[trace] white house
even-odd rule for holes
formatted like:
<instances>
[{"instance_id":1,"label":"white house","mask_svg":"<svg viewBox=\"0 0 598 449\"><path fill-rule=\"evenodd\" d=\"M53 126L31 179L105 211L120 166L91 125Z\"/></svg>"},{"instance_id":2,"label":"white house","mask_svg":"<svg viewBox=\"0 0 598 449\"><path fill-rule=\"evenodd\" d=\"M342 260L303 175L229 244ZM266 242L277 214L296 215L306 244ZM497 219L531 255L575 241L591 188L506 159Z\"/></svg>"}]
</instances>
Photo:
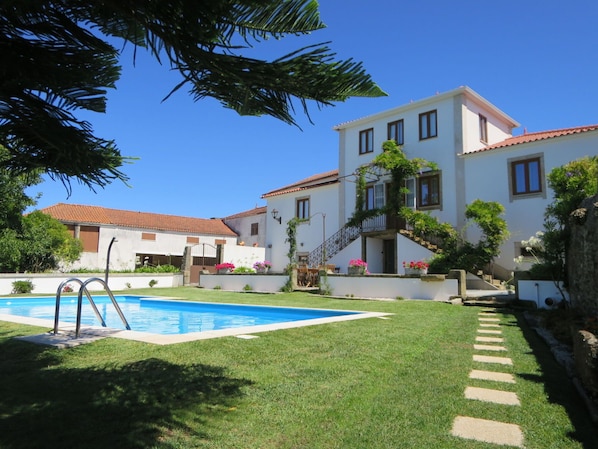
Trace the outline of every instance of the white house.
<instances>
[{"instance_id":1,"label":"white house","mask_svg":"<svg viewBox=\"0 0 598 449\"><path fill-rule=\"evenodd\" d=\"M223 218L224 223L238 235L238 243L241 245L256 247L265 247L265 233L267 214L266 206L256 207L255 208L232 215Z\"/></svg>"},{"instance_id":2,"label":"white house","mask_svg":"<svg viewBox=\"0 0 598 449\"><path fill-rule=\"evenodd\" d=\"M598 125L513 136L513 129L519 126L517 122L468 87L459 88L383 112L334 126L339 135L339 169L263 194L270 215L275 208L286 222L293 216L307 218L317 213L326 215L326 260L344 269L351 258L366 258L371 272L402 273L401 261L429 257L431 252L403 237L385 216L364 222L359 235L346 240L342 230L354 211L356 202L356 170L381 153L383 141L394 139L400 144L409 158L420 157L436 163L439 170L423 172L407 184L412 194L406 196L407 206L426 211L460 230L465 237L473 241L479 237L476 229L465 227L465 207L475 199L500 202L504 206L511 237L501 248L501 257L495 261L495 275L505 278L515 268L513 259L520 254L520 242L542 228L544 210L551 200L551 193L546 184L546 175L554 168L586 155L598 155ZM269 218L267 228L267 254L278 268L288 262L285 228ZM323 235L314 225L312 217L311 226L299 225L297 242L299 251L317 254ZM366 208L376 208L386 203L390 178L370 179L366 191ZM341 250L336 243L349 243Z\"/></svg>"}]
</instances>

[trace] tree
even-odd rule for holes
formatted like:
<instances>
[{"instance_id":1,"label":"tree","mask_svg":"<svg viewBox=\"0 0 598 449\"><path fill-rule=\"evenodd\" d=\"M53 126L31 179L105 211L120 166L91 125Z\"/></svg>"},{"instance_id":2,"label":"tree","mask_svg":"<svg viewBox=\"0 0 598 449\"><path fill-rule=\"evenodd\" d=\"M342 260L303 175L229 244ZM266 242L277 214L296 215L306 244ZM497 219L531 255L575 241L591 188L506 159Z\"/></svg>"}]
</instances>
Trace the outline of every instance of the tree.
<instances>
[{"instance_id":1,"label":"tree","mask_svg":"<svg viewBox=\"0 0 598 449\"><path fill-rule=\"evenodd\" d=\"M19 269L22 271L41 272L58 268L60 262L71 263L78 259L82 250L81 241L71 236L66 227L56 219L39 211L35 211L23 217L23 230L20 241L21 245L20 252L21 256Z\"/></svg>"},{"instance_id":2,"label":"tree","mask_svg":"<svg viewBox=\"0 0 598 449\"><path fill-rule=\"evenodd\" d=\"M102 187L116 179L126 181L128 177L119 169L125 160L114 142L95 136L89 123L75 118L76 110L106 112L106 90L113 88L120 75L119 53L105 38L115 38L147 50L157 59L180 73L181 81L170 92L186 87L195 100L212 97L243 115L269 115L294 125L294 101L298 101L308 118L308 101L312 100L320 107L355 96L379 96L385 94L363 70L362 65L351 60L338 61L325 43L304 47L271 61L254 59L241 54L255 44L270 38L279 39L289 35L304 35L323 28L316 0L224 0L199 2L195 0L109 0L100 2L79 0L4 0L0 4L0 144L8 149L10 158L1 164L17 173L41 169L70 188L71 176L91 188Z\"/></svg>"}]
</instances>

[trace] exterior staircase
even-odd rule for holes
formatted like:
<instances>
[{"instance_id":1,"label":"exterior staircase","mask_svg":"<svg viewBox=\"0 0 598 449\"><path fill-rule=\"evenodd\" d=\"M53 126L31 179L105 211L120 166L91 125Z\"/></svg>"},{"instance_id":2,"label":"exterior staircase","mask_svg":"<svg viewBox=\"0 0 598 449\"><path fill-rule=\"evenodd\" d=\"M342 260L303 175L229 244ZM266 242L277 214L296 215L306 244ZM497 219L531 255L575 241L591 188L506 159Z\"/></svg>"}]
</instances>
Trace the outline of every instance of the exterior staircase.
<instances>
[{"instance_id":1,"label":"exterior staircase","mask_svg":"<svg viewBox=\"0 0 598 449\"><path fill-rule=\"evenodd\" d=\"M309 266L317 266L322 264L327 260L340 252L361 235L362 230L361 226L348 226L346 225L327 239L319 246L309 253L308 258L308 262Z\"/></svg>"}]
</instances>

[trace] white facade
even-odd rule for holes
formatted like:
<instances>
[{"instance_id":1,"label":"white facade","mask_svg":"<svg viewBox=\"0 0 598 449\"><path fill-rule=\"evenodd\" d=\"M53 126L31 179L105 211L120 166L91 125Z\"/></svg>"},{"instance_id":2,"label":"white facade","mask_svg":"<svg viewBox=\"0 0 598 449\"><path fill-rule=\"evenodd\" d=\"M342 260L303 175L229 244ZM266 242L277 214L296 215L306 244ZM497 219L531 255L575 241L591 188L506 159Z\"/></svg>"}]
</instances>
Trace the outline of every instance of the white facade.
<instances>
[{"instance_id":1,"label":"white facade","mask_svg":"<svg viewBox=\"0 0 598 449\"><path fill-rule=\"evenodd\" d=\"M546 208L553 200L552 192L549 188L545 176L543 178L542 192L534 195L517 197L512 195L510 169L511 161L533 157L540 157L542 172L546 175L553 169L585 156L598 154L598 131L589 131L559 137L484 151L464 156L466 174L466 202L469 203L478 198L484 201L497 201L505 207L505 214L511 238L501 247L501 256L495 263L512 272L516 267L513 259L520 255L519 248L521 240L527 240L537 232L543 230L543 219ZM469 239L475 239L479 236L474 229L466 233Z\"/></svg>"},{"instance_id":2,"label":"white facade","mask_svg":"<svg viewBox=\"0 0 598 449\"><path fill-rule=\"evenodd\" d=\"M438 165L438 172L424 172L408 186L412 191L408 205L422 210L455 227L470 241L478 241L479 230L465 226L465 207L476 199L500 202L506 209L505 217L511 236L501 249L501 255L495 262L496 274L500 277L508 276L515 268L514 258L520 254L520 243L542 229L544 210L553 198L546 182L546 175L554 168L584 156L598 154L598 127L586 127L582 131L553 133L547 132L513 137L512 132L519 124L468 87L460 87L454 90L367 117L339 125L334 128L339 134L339 164L337 184L310 187L309 194L312 211L326 213L326 235L332 236L345 225L354 212L356 200L356 169L370 163L382 150L382 143L390 138L388 130L393 123L402 123L402 148L409 158L423 158ZM350 258L365 258L371 273L402 273L402 261L425 256L421 248L408 244L395 232L365 233L336 255L330 255L327 262L341 267L343 273ZM288 263L285 222L296 215L296 199L307 191L290 191L276 196L271 192L262 196L268 200L268 214L275 208L284 217L282 227L269 218L267 222L267 255L280 267ZM539 190L529 194L513 193L513 166L524 164L530 158L539 164ZM316 229L307 230L300 225L297 237L298 251L314 249L322 240ZM439 183L438 194L433 197L423 190L428 188L425 179ZM385 195L386 188L372 188L375 197ZM383 184L390 179L370 179L371 185Z\"/></svg>"},{"instance_id":3,"label":"white facade","mask_svg":"<svg viewBox=\"0 0 598 449\"><path fill-rule=\"evenodd\" d=\"M103 270L106 266L108 248L113 237L117 239L110 249L110 270L134 270L136 266L143 265L144 261L139 259L138 254L155 255L161 257L161 264L175 264L170 258L182 258L186 246L192 246L192 257L200 259L206 258L216 258L217 241L222 242L223 246L232 247L236 246L236 237L196 235L163 231L150 231L154 239L143 239L144 235L148 234L148 229L134 229L115 227L99 226L98 252L83 252L79 260L67 268L71 269L82 268ZM188 244L188 237L194 237L198 239L199 243Z\"/></svg>"}]
</instances>

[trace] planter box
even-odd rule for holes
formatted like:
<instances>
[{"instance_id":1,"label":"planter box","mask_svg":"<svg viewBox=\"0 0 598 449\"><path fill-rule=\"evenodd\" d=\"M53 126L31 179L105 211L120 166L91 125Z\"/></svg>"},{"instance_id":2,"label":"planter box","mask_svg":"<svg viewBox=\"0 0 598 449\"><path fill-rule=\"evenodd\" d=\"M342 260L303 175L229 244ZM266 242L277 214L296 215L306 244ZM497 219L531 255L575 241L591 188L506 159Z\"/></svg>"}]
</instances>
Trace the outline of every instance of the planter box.
<instances>
[{"instance_id":1,"label":"planter box","mask_svg":"<svg viewBox=\"0 0 598 449\"><path fill-rule=\"evenodd\" d=\"M364 275L365 273L365 267L355 267L349 266L348 269L348 274L351 275Z\"/></svg>"},{"instance_id":2,"label":"planter box","mask_svg":"<svg viewBox=\"0 0 598 449\"><path fill-rule=\"evenodd\" d=\"M427 269L406 268L405 268L405 275L408 276L419 276L426 275L427 273Z\"/></svg>"}]
</instances>

